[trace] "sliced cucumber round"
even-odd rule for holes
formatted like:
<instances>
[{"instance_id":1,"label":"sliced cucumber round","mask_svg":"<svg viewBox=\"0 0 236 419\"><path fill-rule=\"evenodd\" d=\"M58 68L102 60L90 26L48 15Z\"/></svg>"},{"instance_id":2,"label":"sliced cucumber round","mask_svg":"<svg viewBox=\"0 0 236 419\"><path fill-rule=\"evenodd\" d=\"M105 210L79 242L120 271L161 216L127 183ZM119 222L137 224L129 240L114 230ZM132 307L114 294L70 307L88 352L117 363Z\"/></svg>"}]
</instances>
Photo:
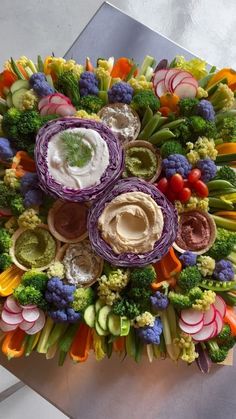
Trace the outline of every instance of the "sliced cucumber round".
<instances>
[{"instance_id":1,"label":"sliced cucumber round","mask_svg":"<svg viewBox=\"0 0 236 419\"><path fill-rule=\"evenodd\" d=\"M101 328L99 323L98 322L97 320L95 323L95 329L98 335L101 336L106 336L110 333L107 331L106 331L102 328Z\"/></svg>"},{"instance_id":2,"label":"sliced cucumber round","mask_svg":"<svg viewBox=\"0 0 236 419\"><path fill-rule=\"evenodd\" d=\"M105 304L102 300L98 299L95 304L95 311L98 312Z\"/></svg>"},{"instance_id":3,"label":"sliced cucumber round","mask_svg":"<svg viewBox=\"0 0 236 419\"><path fill-rule=\"evenodd\" d=\"M111 334L115 336L120 336L121 334L121 320L120 316L118 316L114 314L110 313L108 317L108 324L107 322L108 329Z\"/></svg>"},{"instance_id":4,"label":"sliced cucumber round","mask_svg":"<svg viewBox=\"0 0 236 419\"><path fill-rule=\"evenodd\" d=\"M90 305L85 309L84 314L84 319L86 323L90 328L94 328L95 324L96 316L95 307L94 305Z\"/></svg>"},{"instance_id":5,"label":"sliced cucumber round","mask_svg":"<svg viewBox=\"0 0 236 419\"><path fill-rule=\"evenodd\" d=\"M24 89L29 90L30 88L29 82L26 80L18 80L16 81L11 85L10 90L12 94L16 92L18 90Z\"/></svg>"},{"instance_id":6,"label":"sliced cucumber round","mask_svg":"<svg viewBox=\"0 0 236 419\"><path fill-rule=\"evenodd\" d=\"M12 101L14 106L18 109L20 109L21 105L22 98L24 94L29 90L27 89L21 88L23 89L20 89L16 91L12 94Z\"/></svg>"},{"instance_id":7,"label":"sliced cucumber round","mask_svg":"<svg viewBox=\"0 0 236 419\"><path fill-rule=\"evenodd\" d=\"M109 314L111 310L111 307L106 305L107 306L102 307L99 311L97 315L97 320L100 326L103 330L107 331L108 317Z\"/></svg>"}]
</instances>

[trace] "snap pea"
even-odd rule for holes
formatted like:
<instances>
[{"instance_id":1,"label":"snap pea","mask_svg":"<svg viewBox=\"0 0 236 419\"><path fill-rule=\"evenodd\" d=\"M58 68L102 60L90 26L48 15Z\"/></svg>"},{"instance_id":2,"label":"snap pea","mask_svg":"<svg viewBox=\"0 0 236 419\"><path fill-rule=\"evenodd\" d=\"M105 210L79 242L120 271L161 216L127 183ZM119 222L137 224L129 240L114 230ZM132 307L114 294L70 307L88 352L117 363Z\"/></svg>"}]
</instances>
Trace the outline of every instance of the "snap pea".
<instances>
[{"instance_id":1,"label":"snap pea","mask_svg":"<svg viewBox=\"0 0 236 419\"><path fill-rule=\"evenodd\" d=\"M224 189L222 189L214 191L210 191L210 196L214 197L221 196L222 196L226 194L236 193L236 189L234 188L227 188L223 190Z\"/></svg>"},{"instance_id":2,"label":"snap pea","mask_svg":"<svg viewBox=\"0 0 236 419\"><path fill-rule=\"evenodd\" d=\"M166 124L164 124L163 129L173 129L177 127L183 122L186 120L182 118L182 119L175 120Z\"/></svg>"},{"instance_id":3,"label":"snap pea","mask_svg":"<svg viewBox=\"0 0 236 419\"><path fill-rule=\"evenodd\" d=\"M156 130L163 126L167 120L169 118L161 116L160 117L160 118L156 128Z\"/></svg>"},{"instance_id":4,"label":"snap pea","mask_svg":"<svg viewBox=\"0 0 236 419\"><path fill-rule=\"evenodd\" d=\"M150 120L144 128L140 133L138 137L139 140L147 140L153 133L156 129L158 122L160 118L160 116L159 114L155 114Z\"/></svg>"},{"instance_id":5,"label":"snap pea","mask_svg":"<svg viewBox=\"0 0 236 419\"><path fill-rule=\"evenodd\" d=\"M150 107L147 107L147 108L142 119L141 127L141 131L144 128L151 119L153 117L153 113Z\"/></svg>"},{"instance_id":6,"label":"snap pea","mask_svg":"<svg viewBox=\"0 0 236 419\"><path fill-rule=\"evenodd\" d=\"M234 209L233 205L220 199L212 197L208 197L209 203L210 208L221 209L228 210L232 210Z\"/></svg>"},{"instance_id":7,"label":"snap pea","mask_svg":"<svg viewBox=\"0 0 236 419\"><path fill-rule=\"evenodd\" d=\"M171 138L175 138L175 135L168 129L163 129L155 133L150 137L149 137L148 141L153 144L157 145L161 145L162 142L167 140Z\"/></svg>"},{"instance_id":8,"label":"snap pea","mask_svg":"<svg viewBox=\"0 0 236 419\"><path fill-rule=\"evenodd\" d=\"M203 288L218 292L223 291L225 291L236 290L236 281L227 281L209 280L205 279L200 282L199 286Z\"/></svg>"},{"instance_id":9,"label":"snap pea","mask_svg":"<svg viewBox=\"0 0 236 419\"><path fill-rule=\"evenodd\" d=\"M229 182L225 180L220 179L218 180L213 180L208 182L207 185L209 192L217 190L224 190L226 188L233 188L233 185Z\"/></svg>"}]
</instances>

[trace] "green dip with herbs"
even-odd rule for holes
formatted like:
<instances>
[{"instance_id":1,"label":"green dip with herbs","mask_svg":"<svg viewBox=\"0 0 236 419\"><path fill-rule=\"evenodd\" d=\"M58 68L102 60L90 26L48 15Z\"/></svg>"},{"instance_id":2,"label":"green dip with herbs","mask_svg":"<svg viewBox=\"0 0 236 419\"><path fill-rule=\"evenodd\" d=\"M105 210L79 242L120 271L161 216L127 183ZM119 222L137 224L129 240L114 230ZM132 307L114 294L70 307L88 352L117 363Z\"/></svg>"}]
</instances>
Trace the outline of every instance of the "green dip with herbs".
<instances>
[{"instance_id":1,"label":"green dip with herbs","mask_svg":"<svg viewBox=\"0 0 236 419\"><path fill-rule=\"evenodd\" d=\"M134 147L127 148L125 158L125 171L124 175L127 177L131 177L133 176L147 180L151 179L156 174L158 166L156 157L155 153L151 150L145 147Z\"/></svg>"},{"instance_id":2,"label":"green dip with herbs","mask_svg":"<svg viewBox=\"0 0 236 419\"><path fill-rule=\"evenodd\" d=\"M14 250L15 256L19 263L28 268L40 268L49 264L55 258L56 252L56 242L50 233L50 232L43 228L38 227L33 230L25 230L18 238L15 243Z\"/></svg>"}]
</instances>

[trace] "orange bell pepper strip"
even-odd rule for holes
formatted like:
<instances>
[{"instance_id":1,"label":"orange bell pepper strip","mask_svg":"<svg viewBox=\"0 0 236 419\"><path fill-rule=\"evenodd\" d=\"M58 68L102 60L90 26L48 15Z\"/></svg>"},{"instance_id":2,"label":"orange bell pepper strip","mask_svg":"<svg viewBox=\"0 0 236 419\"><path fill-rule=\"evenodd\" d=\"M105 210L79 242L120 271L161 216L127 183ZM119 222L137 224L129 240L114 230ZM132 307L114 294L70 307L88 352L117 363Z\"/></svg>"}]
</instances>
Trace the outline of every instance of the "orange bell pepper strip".
<instances>
[{"instance_id":1,"label":"orange bell pepper strip","mask_svg":"<svg viewBox=\"0 0 236 419\"><path fill-rule=\"evenodd\" d=\"M162 116L167 117L171 112L172 114L172 111L169 107L165 106L163 106L159 108L159 112L160 112Z\"/></svg>"},{"instance_id":2,"label":"orange bell pepper strip","mask_svg":"<svg viewBox=\"0 0 236 419\"><path fill-rule=\"evenodd\" d=\"M7 356L8 360L12 359L13 358L17 358L21 357L24 353L25 347L25 341L26 333L20 329L16 329L16 330L9 332L6 334L2 344L2 352Z\"/></svg>"},{"instance_id":3,"label":"orange bell pepper strip","mask_svg":"<svg viewBox=\"0 0 236 419\"><path fill-rule=\"evenodd\" d=\"M11 266L0 274L0 295L1 297L5 297L11 295L16 287L20 284L23 271L13 264L12 266Z\"/></svg>"},{"instance_id":4,"label":"orange bell pepper strip","mask_svg":"<svg viewBox=\"0 0 236 419\"><path fill-rule=\"evenodd\" d=\"M17 80L17 76L11 71L9 69L5 69L0 75L0 94L3 95L4 95L4 91L6 88L9 89L13 83Z\"/></svg>"},{"instance_id":5,"label":"orange bell pepper strip","mask_svg":"<svg viewBox=\"0 0 236 419\"><path fill-rule=\"evenodd\" d=\"M226 78L228 83L228 85L231 89L231 90L235 91L236 85L236 71L230 68L223 68L214 75L212 77L209 81L207 87L208 88L218 82Z\"/></svg>"},{"instance_id":6,"label":"orange bell pepper strip","mask_svg":"<svg viewBox=\"0 0 236 419\"><path fill-rule=\"evenodd\" d=\"M91 345L91 331L93 330L84 323L81 323L73 341L69 354L71 358L74 362L84 362L87 360L89 352Z\"/></svg>"},{"instance_id":7,"label":"orange bell pepper strip","mask_svg":"<svg viewBox=\"0 0 236 419\"><path fill-rule=\"evenodd\" d=\"M225 323L226 323L230 326L231 330L233 336L236 336L236 313L233 307L227 306L226 307L226 313L224 319L223 319Z\"/></svg>"},{"instance_id":8,"label":"orange bell pepper strip","mask_svg":"<svg viewBox=\"0 0 236 419\"><path fill-rule=\"evenodd\" d=\"M121 354L124 350L125 346L125 338L121 336L122 337L118 337L113 343L113 348L115 352L120 352Z\"/></svg>"},{"instance_id":9,"label":"orange bell pepper strip","mask_svg":"<svg viewBox=\"0 0 236 419\"><path fill-rule=\"evenodd\" d=\"M160 97L160 101L161 107L166 107L172 111L173 112L179 111L178 110L179 97L176 95L168 92L166 93Z\"/></svg>"},{"instance_id":10,"label":"orange bell pepper strip","mask_svg":"<svg viewBox=\"0 0 236 419\"><path fill-rule=\"evenodd\" d=\"M236 143L232 143L228 142L230 143L224 143L216 145L216 149L217 149L219 155L231 154L235 154L236 152Z\"/></svg>"},{"instance_id":11,"label":"orange bell pepper strip","mask_svg":"<svg viewBox=\"0 0 236 419\"><path fill-rule=\"evenodd\" d=\"M215 212L214 215L220 216L225 218L232 219L236 220L236 211L217 211L219 212Z\"/></svg>"},{"instance_id":12,"label":"orange bell pepper strip","mask_svg":"<svg viewBox=\"0 0 236 419\"><path fill-rule=\"evenodd\" d=\"M119 78L125 81L130 72L134 64L134 62L128 58L124 57L117 59L116 62L115 62L111 72L111 77L114 78ZM134 72L134 78L137 74L137 71Z\"/></svg>"},{"instance_id":13,"label":"orange bell pepper strip","mask_svg":"<svg viewBox=\"0 0 236 419\"><path fill-rule=\"evenodd\" d=\"M158 274L165 279L167 279L173 276L181 271L182 265L180 261L177 257L173 248L171 248L168 252L160 261L153 264L154 267L158 277Z\"/></svg>"},{"instance_id":14,"label":"orange bell pepper strip","mask_svg":"<svg viewBox=\"0 0 236 419\"><path fill-rule=\"evenodd\" d=\"M11 168L16 170L16 174L18 177L22 177L27 172L35 172L36 170L36 168L34 160L29 156L27 152L23 151L18 151L15 156L13 160L13 162Z\"/></svg>"}]
</instances>

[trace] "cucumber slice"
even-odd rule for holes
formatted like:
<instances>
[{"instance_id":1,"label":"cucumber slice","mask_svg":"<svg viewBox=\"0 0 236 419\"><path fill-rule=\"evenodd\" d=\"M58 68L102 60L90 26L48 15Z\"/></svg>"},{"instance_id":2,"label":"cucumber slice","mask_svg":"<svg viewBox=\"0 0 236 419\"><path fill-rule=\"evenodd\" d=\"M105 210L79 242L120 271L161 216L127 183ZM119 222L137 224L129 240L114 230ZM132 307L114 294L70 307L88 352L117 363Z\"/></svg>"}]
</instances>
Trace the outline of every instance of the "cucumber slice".
<instances>
[{"instance_id":1,"label":"cucumber slice","mask_svg":"<svg viewBox=\"0 0 236 419\"><path fill-rule=\"evenodd\" d=\"M121 334L121 317L110 313L108 317L108 321L107 323L108 329L112 335L116 336L120 336Z\"/></svg>"},{"instance_id":2,"label":"cucumber slice","mask_svg":"<svg viewBox=\"0 0 236 419\"><path fill-rule=\"evenodd\" d=\"M12 94L18 90L24 89L29 90L30 88L29 82L26 80L18 80L16 81L11 85L10 90Z\"/></svg>"},{"instance_id":3,"label":"cucumber slice","mask_svg":"<svg viewBox=\"0 0 236 419\"><path fill-rule=\"evenodd\" d=\"M97 315L97 320L100 326L103 330L107 331L108 317L109 314L111 310L110 306L105 305L107 306L102 307L99 311Z\"/></svg>"},{"instance_id":4,"label":"cucumber slice","mask_svg":"<svg viewBox=\"0 0 236 419\"><path fill-rule=\"evenodd\" d=\"M95 307L94 305L90 305L85 309L84 314L84 319L86 323L90 328L94 328L95 324L96 316Z\"/></svg>"},{"instance_id":5,"label":"cucumber slice","mask_svg":"<svg viewBox=\"0 0 236 419\"><path fill-rule=\"evenodd\" d=\"M125 317L121 317L120 319L121 321L120 328L121 326L121 331L120 336L127 336L129 334L130 328L130 321L129 319Z\"/></svg>"},{"instance_id":6,"label":"cucumber slice","mask_svg":"<svg viewBox=\"0 0 236 419\"><path fill-rule=\"evenodd\" d=\"M18 109L20 109L21 102L23 95L29 90L27 89L24 88L20 89L16 91L12 94L12 101L14 106Z\"/></svg>"},{"instance_id":7,"label":"cucumber slice","mask_svg":"<svg viewBox=\"0 0 236 419\"><path fill-rule=\"evenodd\" d=\"M103 301L99 300L97 300L95 304L95 308L96 314L105 304Z\"/></svg>"},{"instance_id":8,"label":"cucumber slice","mask_svg":"<svg viewBox=\"0 0 236 419\"><path fill-rule=\"evenodd\" d=\"M103 330L97 320L95 323L95 327L96 331L99 336L106 336L110 333L107 331Z\"/></svg>"},{"instance_id":9,"label":"cucumber slice","mask_svg":"<svg viewBox=\"0 0 236 419\"><path fill-rule=\"evenodd\" d=\"M13 107L12 96L13 95L9 92L7 95L6 100L7 105L9 108Z\"/></svg>"}]
</instances>

